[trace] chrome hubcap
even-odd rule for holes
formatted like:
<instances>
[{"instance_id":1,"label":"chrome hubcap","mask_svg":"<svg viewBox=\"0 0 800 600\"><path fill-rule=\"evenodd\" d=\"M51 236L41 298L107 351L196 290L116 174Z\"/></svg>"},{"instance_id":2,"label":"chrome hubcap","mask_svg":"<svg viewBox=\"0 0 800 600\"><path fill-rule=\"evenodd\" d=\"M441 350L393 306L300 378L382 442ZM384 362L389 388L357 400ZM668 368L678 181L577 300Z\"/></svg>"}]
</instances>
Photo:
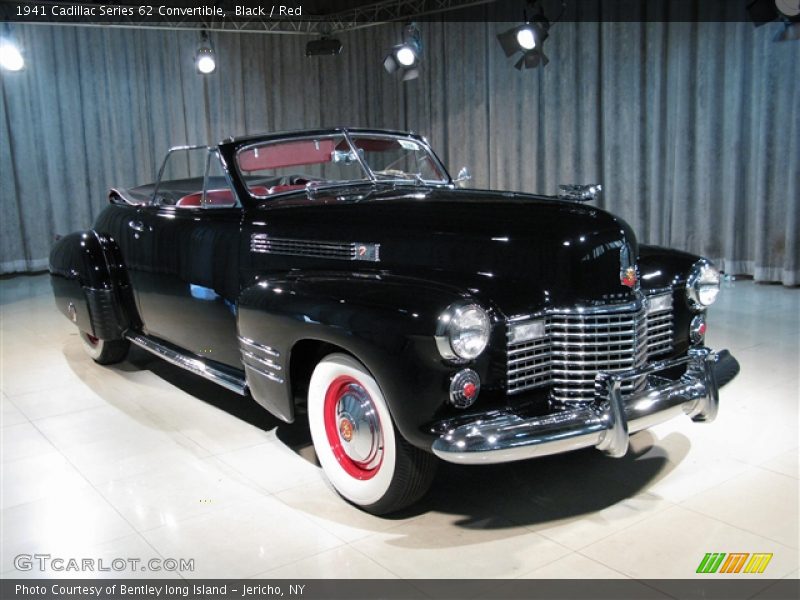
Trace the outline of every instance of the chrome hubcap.
<instances>
[{"instance_id":1,"label":"chrome hubcap","mask_svg":"<svg viewBox=\"0 0 800 600\"><path fill-rule=\"evenodd\" d=\"M359 385L350 382L345 388L339 398L336 407L336 421L338 434L341 447L347 457L363 469L372 469L380 465L383 455L383 442L378 414L368 393Z\"/></svg>"}]
</instances>

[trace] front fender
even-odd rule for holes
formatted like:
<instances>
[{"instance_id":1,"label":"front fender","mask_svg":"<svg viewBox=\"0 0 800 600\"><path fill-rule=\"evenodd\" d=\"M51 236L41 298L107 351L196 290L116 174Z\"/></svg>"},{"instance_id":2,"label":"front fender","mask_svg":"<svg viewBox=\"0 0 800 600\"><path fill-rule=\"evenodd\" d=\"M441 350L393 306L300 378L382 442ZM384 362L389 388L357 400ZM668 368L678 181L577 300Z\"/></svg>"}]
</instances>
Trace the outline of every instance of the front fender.
<instances>
[{"instance_id":1,"label":"front fender","mask_svg":"<svg viewBox=\"0 0 800 600\"><path fill-rule=\"evenodd\" d=\"M687 304L685 286L686 280L692 266L701 257L697 255L672 249L657 246L641 245L639 265L642 290L646 292L670 288L673 292L674 319L673 324L674 331L673 338L673 356L680 356L686 353L690 345L689 334L689 324L693 315Z\"/></svg>"},{"instance_id":2,"label":"front fender","mask_svg":"<svg viewBox=\"0 0 800 600\"><path fill-rule=\"evenodd\" d=\"M289 375L293 349L302 340L315 340L343 348L364 364L381 386L394 421L403 436L413 444L430 449L430 438L423 433L423 425L441 410L446 399L450 375L462 365L455 367L440 357L434 339L438 317L452 302L470 297L455 287L423 280L383 274L366 275L362 274L321 273L293 278L262 280L244 290L239 303L239 337L272 350L280 368L270 373L278 377L260 377L256 370L263 363L254 363L255 369L249 369L245 359L248 384L255 399L274 414L287 421L295 419L292 386ZM489 371L489 357L485 355L468 365L484 376Z\"/></svg>"}]
</instances>

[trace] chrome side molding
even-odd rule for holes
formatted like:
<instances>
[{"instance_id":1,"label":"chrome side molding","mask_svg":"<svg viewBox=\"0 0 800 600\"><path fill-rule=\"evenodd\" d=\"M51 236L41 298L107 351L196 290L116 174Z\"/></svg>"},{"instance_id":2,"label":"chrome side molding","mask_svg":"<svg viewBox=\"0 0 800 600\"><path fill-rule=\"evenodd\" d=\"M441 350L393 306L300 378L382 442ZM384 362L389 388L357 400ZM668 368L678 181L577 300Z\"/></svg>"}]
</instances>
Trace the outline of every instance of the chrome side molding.
<instances>
[{"instance_id":1,"label":"chrome side molding","mask_svg":"<svg viewBox=\"0 0 800 600\"><path fill-rule=\"evenodd\" d=\"M208 364L208 362L188 354L182 353L176 349L165 345L145 335L136 333L125 336L130 342L167 361L168 362L220 385L240 395L247 395L247 386L243 377L237 377Z\"/></svg>"}]
</instances>

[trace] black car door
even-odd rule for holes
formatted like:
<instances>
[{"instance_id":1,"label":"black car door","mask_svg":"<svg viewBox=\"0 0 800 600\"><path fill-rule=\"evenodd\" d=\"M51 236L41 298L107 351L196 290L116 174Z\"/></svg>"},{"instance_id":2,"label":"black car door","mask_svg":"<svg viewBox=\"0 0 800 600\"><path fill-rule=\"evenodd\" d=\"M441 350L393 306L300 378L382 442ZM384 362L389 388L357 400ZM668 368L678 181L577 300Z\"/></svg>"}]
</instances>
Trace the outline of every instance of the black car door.
<instances>
[{"instance_id":1,"label":"black car door","mask_svg":"<svg viewBox=\"0 0 800 600\"><path fill-rule=\"evenodd\" d=\"M236 336L236 301L238 296L239 240L242 210L224 175L215 175L213 170L220 169L216 152L210 152L204 177L160 181L153 203L140 208L135 218L127 224L127 247L131 249L126 258L146 334L166 341L200 357L241 368Z\"/></svg>"}]
</instances>

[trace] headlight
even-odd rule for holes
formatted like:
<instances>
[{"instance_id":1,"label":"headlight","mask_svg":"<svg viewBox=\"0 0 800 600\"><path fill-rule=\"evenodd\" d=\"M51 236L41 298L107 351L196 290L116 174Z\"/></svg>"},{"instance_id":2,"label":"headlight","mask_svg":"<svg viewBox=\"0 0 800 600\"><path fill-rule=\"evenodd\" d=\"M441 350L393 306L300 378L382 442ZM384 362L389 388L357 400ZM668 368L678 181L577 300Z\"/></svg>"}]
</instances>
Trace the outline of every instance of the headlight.
<instances>
[{"instance_id":1,"label":"headlight","mask_svg":"<svg viewBox=\"0 0 800 600\"><path fill-rule=\"evenodd\" d=\"M490 332L490 321L485 311L477 305L473 304L451 306L440 316L435 339L440 353L445 358L449 360L461 360L465 361L474 359L482 353L488 344Z\"/></svg>"},{"instance_id":2,"label":"headlight","mask_svg":"<svg viewBox=\"0 0 800 600\"><path fill-rule=\"evenodd\" d=\"M693 265L686 283L686 288L687 300L690 306L697 311L713 304L720 289L720 276L719 272L711 263L704 259L702 259Z\"/></svg>"}]
</instances>

